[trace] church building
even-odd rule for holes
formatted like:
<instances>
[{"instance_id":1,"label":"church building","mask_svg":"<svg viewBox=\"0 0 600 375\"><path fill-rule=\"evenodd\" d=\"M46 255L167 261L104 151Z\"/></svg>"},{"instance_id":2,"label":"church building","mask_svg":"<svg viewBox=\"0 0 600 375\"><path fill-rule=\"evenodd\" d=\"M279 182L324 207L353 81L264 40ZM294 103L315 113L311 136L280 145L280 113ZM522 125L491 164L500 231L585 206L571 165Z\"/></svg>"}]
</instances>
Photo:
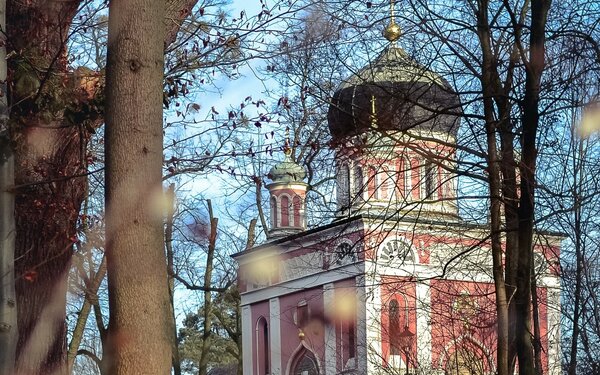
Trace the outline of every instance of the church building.
<instances>
[{"instance_id":1,"label":"church building","mask_svg":"<svg viewBox=\"0 0 600 375\"><path fill-rule=\"evenodd\" d=\"M456 146L461 111L459 97L442 77L419 64L395 44L401 32L393 20L384 33L390 43L376 59L341 84L332 99L328 114L328 122L336 157L338 219L323 227L306 228L305 198L308 188L305 169L293 162L287 149L284 161L270 170L270 228L266 243L233 255L239 265L239 286L241 294L243 363L244 375L424 374L439 375L495 375L496 319L489 226L469 222L460 217L457 201ZM534 248L544 374L560 374L560 306L558 261L561 239L559 235L538 233Z\"/></svg>"}]
</instances>

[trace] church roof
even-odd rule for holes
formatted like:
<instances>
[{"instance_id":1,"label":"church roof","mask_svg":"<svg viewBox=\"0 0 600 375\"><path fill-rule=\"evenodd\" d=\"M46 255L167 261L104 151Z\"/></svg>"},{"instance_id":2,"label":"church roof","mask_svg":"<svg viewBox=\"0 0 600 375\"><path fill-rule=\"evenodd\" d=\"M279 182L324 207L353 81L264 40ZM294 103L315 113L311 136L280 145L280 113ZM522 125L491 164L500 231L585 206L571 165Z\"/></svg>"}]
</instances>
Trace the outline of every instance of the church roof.
<instances>
[{"instance_id":1,"label":"church roof","mask_svg":"<svg viewBox=\"0 0 600 375\"><path fill-rule=\"evenodd\" d=\"M279 163L272 167L267 176L274 182L282 182L286 183L295 182L302 182L306 176L306 172L304 168L300 165L294 162L291 158L290 153L286 151L284 154L285 156L283 161Z\"/></svg>"},{"instance_id":2,"label":"church roof","mask_svg":"<svg viewBox=\"0 0 600 375\"><path fill-rule=\"evenodd\" d=\"M350 87L367 83L382 82L418 82L433 83L450 88L447 82L438 74L427 69L407 54L403 49L390 43L375 60L361 69L355 74L344 80L338 88L340 90Z\"/></svg>"},{"instance_id":3,"label":"church roof","mask_svg":"<svg viewBox=\"0 0 600 375\"><path fill-rule=\"evenodd\" d=\"M404 131L412 129L435 131L456 135L460 121L459 116L461 112L459 97L447 82L438 74L421 65L403 50L392 43L386 47L376 59L350 77L343 81L333 96L328 114L329 128L334 140L362 133L369 130L397 130Z\"/></svg>"}]
</instances>

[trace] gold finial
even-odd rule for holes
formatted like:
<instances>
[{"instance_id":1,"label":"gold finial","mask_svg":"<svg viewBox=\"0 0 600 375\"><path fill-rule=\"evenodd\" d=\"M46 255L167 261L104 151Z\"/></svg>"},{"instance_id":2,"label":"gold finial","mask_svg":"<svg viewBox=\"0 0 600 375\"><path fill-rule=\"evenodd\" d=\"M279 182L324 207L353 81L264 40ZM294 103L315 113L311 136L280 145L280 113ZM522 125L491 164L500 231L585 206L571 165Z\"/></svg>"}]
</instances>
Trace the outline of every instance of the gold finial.
<instances>
[{"instance_id":1,"label":"gold finial","mask_svg":"<svg viewBox=\"0 0 600 375\"><path fill-rule=\"evenodd\" d=\"M371 101L370 99L371 105L371 124L373 128L377 128L376 106L376 99L374 95L371 95Z\"/></svg>"},{"instance_id":2,"label":"gold finial","mask_svg":"<svg viewBox=\"0 0 600 375\"><path fill-rule=\"evenodd\" d=\"M286 156L290 156L292 152L292 149L290 143L290 131L289 127L286 127L286 137L283 149L284 153Z\"/></svg>"},{"instance_id":3,"label":"gold finial","mask_svg":"<svg viewBox=\"0 0 600 375\"><path fill-rule=\"evenodd\" d=\"M300 328L298 335L298 336L300 340L304 340L305 339L305 335L303 331Z\"/></svg>"},{"instance_id":4,"label":"gold finial","mask_svg":"<svg viewBox=\"0 0 600 375\"><path fill-rule=\"evenodd\" d=\"M401 28L395 23L394 10L394 0L390 0L390 22L383 32L383 36L389 41L393 43L397 41L400 37L402 33Z\"/></svg>"}]
</instances>

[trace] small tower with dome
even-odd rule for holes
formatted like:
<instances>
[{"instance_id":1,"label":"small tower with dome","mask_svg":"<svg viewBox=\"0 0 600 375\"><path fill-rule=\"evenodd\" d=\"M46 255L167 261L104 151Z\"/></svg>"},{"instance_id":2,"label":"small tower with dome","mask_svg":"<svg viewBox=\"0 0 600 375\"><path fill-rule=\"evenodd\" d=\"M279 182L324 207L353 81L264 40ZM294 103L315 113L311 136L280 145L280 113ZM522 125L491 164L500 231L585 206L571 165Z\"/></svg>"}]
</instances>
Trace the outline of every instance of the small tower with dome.
<instances>
[{"instance_id":1,"label":"small tower with dome","mask_svg":"<svg viewBox=\"0 0 600 375\"><path fill-rule=\"evenodd\" d=\"M269 191L270 213L270 222L271 226L268 232L268 237L272 239L289 235L300 232L306 229L305 201L308 185L303 181L306 177L306 171L302 166L293 161L291 157L292 151L287 138L284 148L284 160L271 168L267 176L272 182L266 186Z\"/></svg>"}]
</instances>

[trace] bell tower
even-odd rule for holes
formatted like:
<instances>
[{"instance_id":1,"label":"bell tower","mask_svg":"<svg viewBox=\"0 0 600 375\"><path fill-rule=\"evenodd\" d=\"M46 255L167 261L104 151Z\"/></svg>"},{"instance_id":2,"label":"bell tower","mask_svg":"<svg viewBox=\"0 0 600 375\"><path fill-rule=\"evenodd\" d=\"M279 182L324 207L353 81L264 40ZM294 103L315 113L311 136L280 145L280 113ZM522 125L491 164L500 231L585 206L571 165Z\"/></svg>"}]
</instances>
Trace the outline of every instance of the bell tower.
<instances>
[{"instance_id":1,"label":"bell tower","mask_svg":"<svg viewBox=\"0 0 600 375\"><path fill-rule=\"evenodd\" d=\"M306 176L306 172L304 168L292 160L292 150L287 139L284 148L284 160L272 168L267 176L272 182L265 187L269 190L270 212L270 220L271 228L268 232L268 238L274 238L281 237L304 231L306 227L305 199L308 188L308 184L303 181Z\"/></svg>"}]
</instances>

